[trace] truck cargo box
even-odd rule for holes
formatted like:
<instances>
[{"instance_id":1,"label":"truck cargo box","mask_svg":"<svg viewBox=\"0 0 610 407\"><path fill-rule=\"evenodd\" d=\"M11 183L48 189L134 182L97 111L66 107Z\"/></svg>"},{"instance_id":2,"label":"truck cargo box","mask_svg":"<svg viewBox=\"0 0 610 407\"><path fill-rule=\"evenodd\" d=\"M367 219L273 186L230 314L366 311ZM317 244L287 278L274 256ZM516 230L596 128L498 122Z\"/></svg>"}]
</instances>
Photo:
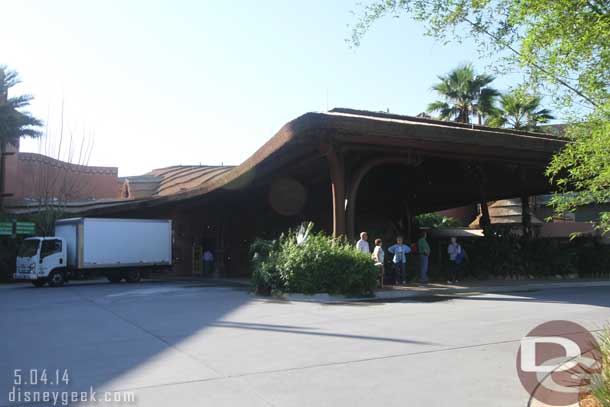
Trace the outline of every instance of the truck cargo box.
<instances>
[{"instance_id":1,"label":"truck cargo box","mask_svg":"<svg viewBox=\"0 0 610 407\"><path fill-rule=\"evenodd\" d=\"M130 267L135 266L170 266L172 259L172 233L171 220L139 219L72 218L57 221L55 235L65 239L68 247L67 254L67 264L69 268L76 269Z\"/></svg>"}]
</instances>

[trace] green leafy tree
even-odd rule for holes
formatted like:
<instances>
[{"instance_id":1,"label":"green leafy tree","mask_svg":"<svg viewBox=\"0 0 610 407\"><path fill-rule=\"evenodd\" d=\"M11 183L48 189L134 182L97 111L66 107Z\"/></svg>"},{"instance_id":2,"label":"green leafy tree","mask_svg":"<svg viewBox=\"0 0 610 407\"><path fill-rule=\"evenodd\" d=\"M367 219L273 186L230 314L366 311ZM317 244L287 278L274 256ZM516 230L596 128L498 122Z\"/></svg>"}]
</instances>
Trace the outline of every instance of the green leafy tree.
<instances>
[{"instance_id":1,"label":"green leafy tree","mask_svg":"<svg viewBox=\"0 0 610 407\"><path fill-rule=\"evenodd\" d=\"M574 141L565 147L559 154L555 155L547 169L547 173L557 186L559 194L554 195L551 202L560 214L574 211L576 207L595 203L610 202L610 109L601 109L594 114L590 114L582 121L573 125L567 129L567 136ZM601 212L599 227L606 231L610 230L610 212Z\"/></svg>"},{"instance_id":2,"label":"green leafy tree","mask_svg":"<svg viewBox=\"0 0 610 407\"><path fill-rule=\"evenodd\" d=\"M431 103L428 107L428 112L439 112L439 118L445 120L451 120L463 123L471 123L475 117L478 119L478 124L482 124L482 119L493 112L494 99L499 96L499 92L493 88L487 86L495 79L493 76L485 74L476 75L471 64L466 65L462 65L453 70L446 75L438 76L440 82L432 87L444 100Z\"/></svg>"},{"instance_id":3,"label":"green leafy tree","mask_svg":"<svg viewBox=\"0 0 610 407\"><path fill-rule=\"evenodd\" d=\"M473 39L480 56L493 59L494 68L501 73L520 68L526 76L526 85L533 91L543 90L552 96L555 103L570 121L566 134L573 142L555 156L547 172L559 191L572 193L558 196L554 202L559 212L572 210L583 203L603 203L609 201L610 174L610 2L602 0L376 0L371 4L364 7L356 24L353 28L350 44L358 46L371 25L383 17L406 15L425 24L429 35L443 42L458 41L466 37ZM599 227L605 231L610 231L610 213L601 213Z\"/></svg>"},{"instance_id":4,"label":"green leafy tree","mask_svg":"<svg viewBox=\"0 0 610 407\"><path fill-rule=\"evenodd\" d=\"M440 228L445 228L462 227L461 223L457 219L450 217L443 216L436 213L427 213L425 214L421 214L416 216L416 221L419 227Z\"/></svg>"},{"instance_id":5,"label":"green leafy tree","mask_svg":"<svg viewBox=\"0 0 610 407\"><path fill-rule=\"evenodd\" d=\"M4 66L0 66L0 210L2 207L4 188L5 154L9 144L17 146L21 137L39 137L41 134L37 128L42 125L41 121L35 118L30 113L19 110L28 106L33 98L31 95L24 95L8 97L9 90L20 82L17 72L9 70Z\"/></svg>"},{"instance_id":6,"label":"green leafy tree","mask_svg":"<svg viewBox=\"0 0 610 407\"><path fill-rule=\"evenodd\" d=\"M495 127L508 127L516 129L531 131L540 131L540 124L546 123L554 118L549 109L541 108L541 97L532 95L528 93L523 89L517 88L508 93L501 96L499 100L500 105L488 119L486 124Z\"/></svg>"}]
</instances>

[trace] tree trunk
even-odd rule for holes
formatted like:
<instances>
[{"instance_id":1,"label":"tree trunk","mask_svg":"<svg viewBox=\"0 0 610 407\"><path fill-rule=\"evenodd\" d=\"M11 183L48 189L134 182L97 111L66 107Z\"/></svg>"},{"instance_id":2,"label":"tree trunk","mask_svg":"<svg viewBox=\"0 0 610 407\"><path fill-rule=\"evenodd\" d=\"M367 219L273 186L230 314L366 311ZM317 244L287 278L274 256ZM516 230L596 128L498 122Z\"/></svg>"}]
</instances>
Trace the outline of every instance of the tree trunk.
<instances>
[{"instance_id":1,"label":"tree trunk","mask_svg":"<svg viewBox=\"0 0 610 407\"><path fill-rule=\"evenodd\" d=\"M6 142L1 140L0 145L0 213L3 213L4 209L4 205L5 183L5 164Z\"/></svg>"}]
</instances>

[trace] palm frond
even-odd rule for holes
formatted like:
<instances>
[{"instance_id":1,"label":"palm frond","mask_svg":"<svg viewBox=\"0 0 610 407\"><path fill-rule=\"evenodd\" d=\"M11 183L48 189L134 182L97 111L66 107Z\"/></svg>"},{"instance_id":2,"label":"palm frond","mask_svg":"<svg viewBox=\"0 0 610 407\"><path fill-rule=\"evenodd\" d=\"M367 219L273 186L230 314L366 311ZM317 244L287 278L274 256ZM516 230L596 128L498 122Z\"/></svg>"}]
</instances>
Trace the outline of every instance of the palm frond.
<instances>
[{"instance_id":1,"label":"palm frond","mask_svg":"<svg viewBox=\"0 0 610 407\"><path fill-rule=\"evenodd\" d=\"M30 102L33 100L33 96L29 95L22 95L14 97L8 99L6 103L7 105L13 109L18 109L29 106Z\"/></svg>"},{"instance_id":2,"label":"palm frond","mask_svg":"<svg viewBox=\"0 0 610 407\"><path fill-rule=\"evenodd\" d=\"M442 120L454 120L458 116L459 112L454 105L451 105L445 102L440 101L436 101L428 105L427 111L431 113L434 112L439 112L438 118Z\"/></svg>"},{"instance_id":3,"label":"palm frond","mask_svg":"<svg viewBox=\"0 0 610 407\"><path fill-rule=\"evenodd\" d=\"M494 119L489 122L502 127L510 127L523 130L536 131L540 130L539 125L554 119L554 117L548 109L541 109L540 105L542 101L542 97L535 95L531 95L521 88L516 88L505 94L500 97L500 109L503 120Z\"/></svg>"},{"instance_id":4,"label":"palm frond","mask_svg":"<svg viewBox=\"0 0 610 407\"><path fill-rule=\"evenodd\" d=\"M7 143L16 144L21 137L39 137L41 134L38 129L43 123L28 112L18 110L28 106L33 99L31 95L20 95L14 96L0 103L0 143ZM7 95L10 89L20 82L17 72L9 70L4 66L0 66L0 95Z\"/></svg>"},{"instance_id":5,"label":"palm frond","mask_svg":"<svg viewBox=\"0 0 610 407\"><path fill-rule=\"evenodd\" d=\"M20 83L21 82L17 72L10 70L4 65L0 65L0 94L7 93L10 88Z\"/></svg>"},{"instance_id":6,"label":"palm frond","mask_svg":"<svg viewBox=\"0 0 610 407\"><path fill-rule=\"evenodd\" d=\"M437 111L441 113L441 117L447 120L455 120L460 122L469 123L473 115L485 117L492 114L495 108L496 99L499 95L498 91L491 87L484 87L496 78L488 74L476 75L473 66L469 64L459 66L448 73L438 77L440 82L431 87L445 100L442 102L436 102L428 107L428 110Z\"/></svg>"}]
</instances>

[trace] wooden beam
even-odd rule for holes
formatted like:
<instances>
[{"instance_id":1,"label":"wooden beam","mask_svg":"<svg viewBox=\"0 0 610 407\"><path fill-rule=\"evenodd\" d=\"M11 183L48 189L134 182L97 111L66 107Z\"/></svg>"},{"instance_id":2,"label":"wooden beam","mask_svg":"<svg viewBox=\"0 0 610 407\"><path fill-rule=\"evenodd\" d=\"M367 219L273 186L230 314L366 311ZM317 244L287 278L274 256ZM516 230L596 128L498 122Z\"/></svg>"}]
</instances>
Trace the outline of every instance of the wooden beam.
<instances>
[{"instance_id":1,"label":"wooden beam","mask_svg":"<svg viewBox=\"0 0 610 407\"><path fill-rule=\"evenodd\" d=\"M524 194L521 197L522 214L523 236L528 238L531 237L531 217L529 203L529 196Z\"/></svg>"},{"instance_id":2,"label":"wooden beam","mask_svg":"<svg viewBox=\"0 0 610 407\"><path fill-rule=\"evenodd\" d=\"M326 155L328 162L332 188L333 216L333 235L336 237L341 236L346 234L345 192L345 169L343 159L335 150L332 145L325 144L321 144L320 151Z\"/></svg>"},{"instance_id":3,"label":"wooden beam","mask_svg":"<svg viewBox=\"0 0 610 407\"><path fill-rule=\"evenodd\" d=\"M488 182L487 174L483 166L477 166L477 173L479 180L480 203L481 213L481 217L479 223L485 234L486 234L490 227L491 223L488 206L488 201L487 180Z\"/></svg>"}]
</instances>

